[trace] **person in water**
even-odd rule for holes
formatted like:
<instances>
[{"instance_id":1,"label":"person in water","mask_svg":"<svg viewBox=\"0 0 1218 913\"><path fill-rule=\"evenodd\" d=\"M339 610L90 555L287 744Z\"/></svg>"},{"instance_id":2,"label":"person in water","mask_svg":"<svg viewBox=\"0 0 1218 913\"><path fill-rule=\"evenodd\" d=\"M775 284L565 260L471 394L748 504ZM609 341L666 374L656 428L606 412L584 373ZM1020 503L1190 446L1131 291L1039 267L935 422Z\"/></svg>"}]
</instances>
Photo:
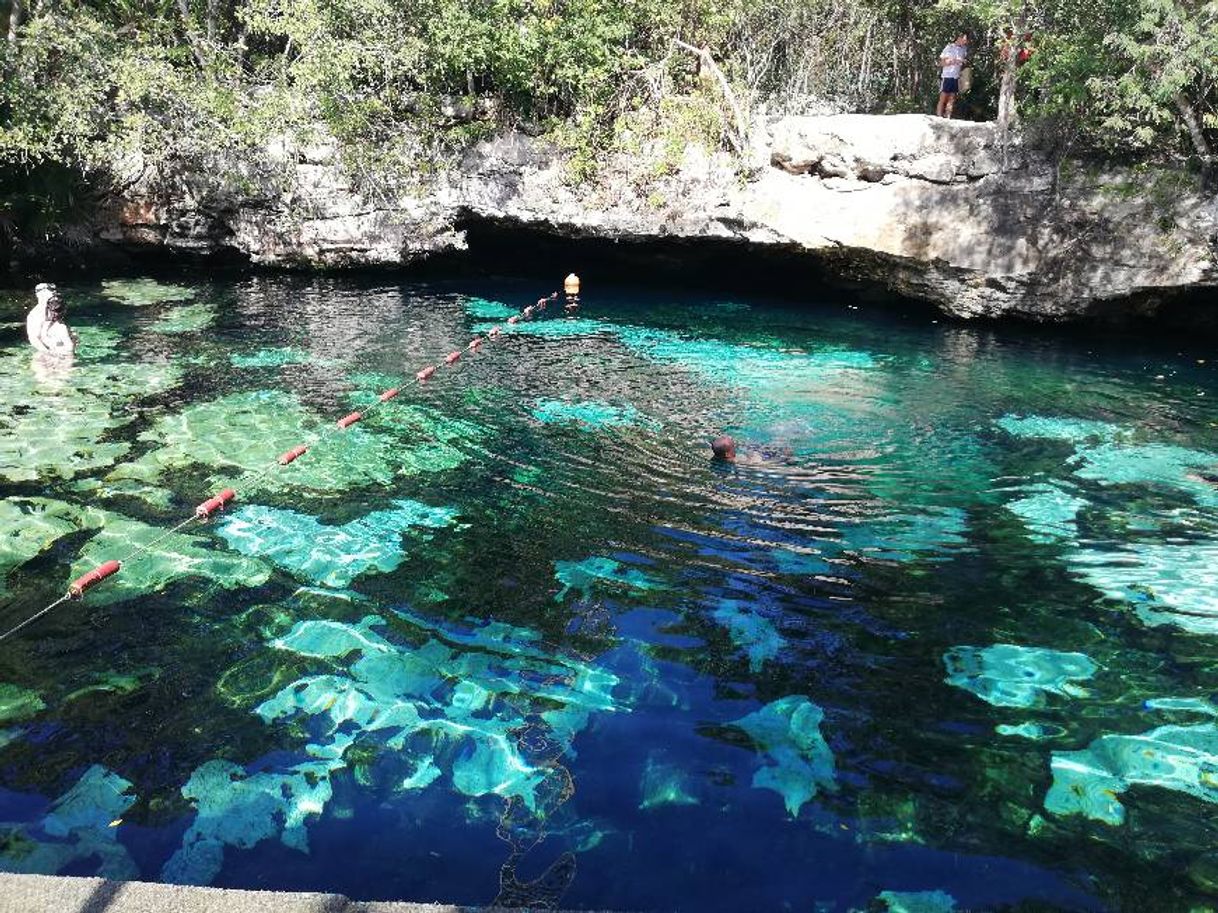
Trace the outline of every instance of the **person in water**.
<instances>
[{"instance_id":1,"label":"person in water","mask_svg":"<svg viewBox=\"0 0 1218 913\"><path fill-rule=\"evenodd\" d=\"M735 440L729 435L723 435L712 440L710 444L714 460L724 462L735 462L737 458Z\"/></svg>"},{"instance_id":2,"label":"person in water","mask_svg":"<svg viewBox=\"0 0 1218 913\"><path fill-rule=\"evenodd\" d=\"M721 435L710 442L713 460L719 462L776 465L793 463L794 455L790 447L758 447L750 446L739 452L734 438L729 435Z\"/></svg>"},{"instance_id":3,"label":"person in water","mask_svg":"<svg viewBox=\"0 0 1218 913\"><path fill-rule=\"evenodd\" d=\"M36 303L27 316L26 324L29 343L40 353L58 357L71 357L75 353L77 341L65 321L66 307L55 286L48 283L41 283L35 287Z\"/></svg>"}]
</instances>

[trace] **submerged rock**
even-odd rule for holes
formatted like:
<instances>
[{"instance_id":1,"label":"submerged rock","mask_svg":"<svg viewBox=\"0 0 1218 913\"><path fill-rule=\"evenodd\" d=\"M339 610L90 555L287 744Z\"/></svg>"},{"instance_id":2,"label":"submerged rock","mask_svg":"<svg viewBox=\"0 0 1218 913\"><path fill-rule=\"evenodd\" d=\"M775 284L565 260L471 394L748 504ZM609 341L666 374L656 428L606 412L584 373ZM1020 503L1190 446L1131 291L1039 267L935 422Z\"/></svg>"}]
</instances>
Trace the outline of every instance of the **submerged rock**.
<instances>
[{"instance_id":1,"label":"submerged rock","mask_svg":"<svg viewBox=\"0 0 1218 913\"><path fill-rule=\"evenodd\" d=\"M1125 811L1118 798L1133 785L1156 786L1187 794L1210 803L1218 803L1218 725L1208 723L1194 726L1163 726L1140 735L1104 735L1081 751L1053 752L1051 764L1053 782L1044 800L1046 810L1061 815L1078 814L1114 826L1124 823Z\"/></svg>"},{"instance_id":2,"label":"submerged rock","mask_svg":"<svg viewBox=\"0 0 1218 913\"><path fill-rule=\"evenodd\" d=\"M1194 634L1218 634L1218 542L1203 541L1186 544L1139 542L1109 551L1082 549L1069 556L1070 566L1074 574L1104 595L1131 605L1139 618L1149 626L1172 625Z\"/></svg>"},{"instance_id":3,"label":"submerged rock","mask_svg":"<svg viewBox=\"0 0 1218 913\"><path fill-rule=\"evenodd\" d=\"M1085 696L1089 692L1073 683L1090 679L1097 670L1096 664L1085 654L1009 644L997 644L987 647L957 646L942 657L947 670L946 682L969 691L994 706L1021 707L1043 706L1047 694L1075 697Z\"/></svg>"},{"instance_id":4,"label":"submerged rock","mask_svg":"<svg viewBox=\"0 0 1218 913\"><path fill-rule=\"evenodd\" d=\"M101 530L84 545L68 573L71 580L105 561L127 554L138 546L153 546L150 550L127 562L120 573L90 593L90 600L96 604L106 604L147 595L159 591L171 582L182 578L203 577L227 589L257 586L269 579L272 569L262 561L210 547L211 543L205 538L180 532L168 533L161 527L152 526L118 514L95 509Z\"/></svg>"},{"instance_id":5,"label":"submerged rock","mask_svg":"<svg viewBox=\"0 0 1218 913\"><path fill-rule=\"evenodd\" d=\"M13 872L54 875L71 867L72 874L89 874L117 880L129 880L139 877L139 871L127 850L118 840L118 826L124 813L137 801L130 793L133 784L101 765L93 765L86 770L75 784L52 804L50 810L38 824L0 822L0 869Z\"/></svg>"},{"instance_id":6,"label":"submerged rock","mask_svg":"<svg viewBox=\"0 0 1218 913\"><path fill-rule=\"evenodd\" d=\"M788 813L794 818L803 806L822 790L836 791L834 756L820 732L820 724L825 716L823 710L804 696L793 695L779 699L731 724L747 732L759 751L769 762L754 774L753 783L756 788L773 790L782 796Z\"/></svg>"},{"instance_id":7,"label":"submerged rock","mask_svg":"<svg viewBox=\"0 0 1218 913\"><path fill-rule=\"evenodd\" d=\"M879 894L877 899L886 905L885 910L889 913L955 913L958 909L955 899L949 894L940 890L910 892L884 891Z\"/></svg>"},{"instance_id":8,"label":"submerged rock","mask_svg":"<svg viewBox=\"0 0 1218 913\"><path fill-rule=\"evenodd\" d=\"M249 773L240 766L224 760L212 760L197 768L181 791L197 808L196 818L183 837L182 845L164 865L160 877L168 883L209 884L222 868L224 846L249 848L264 840L278 836L287 847L308 852L308 840L305 823L309 815L320 814L332 796L330 774L343 763L333 758L305 761L282 769Z\"/></svg>"},{"instance_id":9,"label":"submerged rock","mask_svg":"<svg viewBox=\"0 0 1218 913\"><path fill-rule=\"evenodd\" d=\"M652 752L648 757L640 784L642 798L638 808L648 810L671 805L683 806L699 804L699 800L689 792L689 779L686 773L678 766L659 760L657 753Z\"/></svg>"},{"instance_id":10,"label":"submerged rock","mask_svg":"<svg viewBox=\"0 0 1218 913\"><path fill-rule=\"evenodd\" d=\"M358 577L372 570L385 573L395 570L406 558L402 537L409 533L416 542L429 539L431 530L453 525L456 519L456 509L430 506L409 499L393 500L389 509L373 512L339 526L324 525L315 517L288 510L254 505L243 507L228 515L218 531L221 538L237 551L250 556L267 558L286 570L310 582L334 588L344 588Z\"/></svg>"},{"instance_id":11,"label":"submerged rock","mask_svg":"<svg viewBox=\"0 0 1218 913\"><path fill-rule=\"evenodd\" d=\"M555 596L555 601L561 601L573 590L585 597L591 596L597 587L635 589L644 591L659 589L661 584L645 572L636 568L624 566L621 562L602 556L591 556L580 561L555 561L555 578L564 586Z\"/></svg>"},{"instance_id":12,"label":"submerged rock","mask_svg":"<svg viewBox=\"0 0 1218 913\"><path fill-rule=\"evenodd\" d=\"M715 621L727 628L731 640L737 647L744 649L749 659L750 672L759 672L764 662L775 657L785 643L774 624L761 614L747 607L739 600L721 598L716 600L717 606L711 614Z\"/></svg>"}]
</instances>

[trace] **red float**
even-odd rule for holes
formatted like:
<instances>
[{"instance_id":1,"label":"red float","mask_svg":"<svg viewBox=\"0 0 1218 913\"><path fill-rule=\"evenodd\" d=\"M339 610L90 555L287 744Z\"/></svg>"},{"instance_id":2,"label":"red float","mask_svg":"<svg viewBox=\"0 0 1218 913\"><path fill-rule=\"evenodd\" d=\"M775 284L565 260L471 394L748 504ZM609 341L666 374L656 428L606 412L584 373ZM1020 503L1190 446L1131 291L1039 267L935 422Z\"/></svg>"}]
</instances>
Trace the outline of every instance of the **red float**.
<instances>
[{"instance_id":1,"label":"red float","mask_svg":"<svg viewBox=\"0 0 1218 913\"><path fill-rule=\"evenodd\" d=\"M436 366L429 366L417 372L416 377L419 382L425 382L433 376L436 370Z\"/></svg>"},{"instance_id":2,"label":"red float","mask_svg":"<svg viewBox=\"0 0 1218 913\"><path fill-rule=\"evenodd\" d=\"M285 466L289 464L308 451L308 447L304 445L299 445L281 455L278 459L279 464Z\"/></svg>"},{"instance_id":3,"label":"red float","mask_svg":"<svg viewBox=\"0 0 1218 913\"><path fill-rule=\"evenodd\" d=\"M363 416L361 412L356 411L349 414L340 419L336 422L336 426L341 429L344 429L361 420Z\"/></svg>"},{"instance_id":4,"label":"red float","mask_svg":"<svg viewBox=\"0 0 1218 913\"><path fill-rule=\"evenodd\" d=\"M71 598L79 599L87 589L107 578L119 572L122 564L116 560L110 560L102 564L73 581L68 588L68 592Z\"/></svg>"},{"instance_id":5,"label":"red float","mask_svg":"<svg viewBox=\"0 0 1218 913\"><path fill-rule=\"evenodd\" d=\"M208 518L215 512L221 510L236 497L236 492L231 489L225 489L218 494L200 504L196 509L195 514L197 518L204 519Z\"/></svg>"},{"instance_id":6,"label":"red float","mask_svg":"<svg viewBox=\"0 0 1218 913\"><path fill-rule=\"evenodd\" d=\"M400 388L392 388L380 394L379 399L380 402L386 402L394 398L400 393Z\"/></svg>"}]
</instances>

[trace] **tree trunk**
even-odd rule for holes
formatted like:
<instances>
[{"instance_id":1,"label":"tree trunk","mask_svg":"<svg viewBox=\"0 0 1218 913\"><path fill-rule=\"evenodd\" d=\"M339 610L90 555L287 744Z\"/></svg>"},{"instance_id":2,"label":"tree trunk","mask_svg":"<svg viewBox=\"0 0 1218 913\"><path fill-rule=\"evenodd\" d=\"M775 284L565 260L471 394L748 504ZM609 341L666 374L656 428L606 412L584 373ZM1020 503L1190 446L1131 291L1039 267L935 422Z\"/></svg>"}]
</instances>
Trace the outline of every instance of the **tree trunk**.
<instances>
[{"instance_id":1,"label":"tree trunk","mask_svg":"<svg viewBox=\"0 0 1218 913\"><path fill-rule=\"evenodd\" d=\"M725 133L738 154L745 155L748 150L748 123L726 77L716 64L707 47L699 48L674 37L673 43L678 47L698 56L702 64L708 68L717 81L722 94L733 115L735 123L735 132L729 128Z\"/></svg>"},{"instance_id":2,"label":"tree trunk","mask_svg":"<svg viewBox=\"0 0 1218 913\"><path fill-rule=\"evenodd\" d=\"M18 31L24 19L24 7L23 0L11 0L9 16L7 39L10 50L16 47L18 37Z\"/></svg>"},{"instance_id":3,"label":"tree trunk","mask_svg":"<svg viewBox=\"0 0 1218 913\"><path fill-rule=\"evenodd\" d=\"M188 46L198 66L202 69L206 69L206 59L199 46L192 22L189 0L177 0L177 4Z\"/></svg>"},{"instance_id":4,"label":"tree trunk","mask_svg":"<svg viewBox=\"0 0 1218 913\"><path fill-rule=\"evenodd\" d=\"M1007 52L1002 73L998 102L998 125L1001 134L1005 137L1017 118L1016 105L1017 67L1017 47L1012 44L1007 47Z\"/></svg>"},{"instance_id":5,"label":"tree trunk","mask_svg":"<svg viewBox=\"0 0 1218 913\"><path fill-rule=\"evenodd\" d=\"M1173 96L1173 101L1188 131L1195 150L1205 163L1209 162L1212 154L1198 117L1191 103L1182 91L1178 91Z\"/></svg>"}]
</instances>

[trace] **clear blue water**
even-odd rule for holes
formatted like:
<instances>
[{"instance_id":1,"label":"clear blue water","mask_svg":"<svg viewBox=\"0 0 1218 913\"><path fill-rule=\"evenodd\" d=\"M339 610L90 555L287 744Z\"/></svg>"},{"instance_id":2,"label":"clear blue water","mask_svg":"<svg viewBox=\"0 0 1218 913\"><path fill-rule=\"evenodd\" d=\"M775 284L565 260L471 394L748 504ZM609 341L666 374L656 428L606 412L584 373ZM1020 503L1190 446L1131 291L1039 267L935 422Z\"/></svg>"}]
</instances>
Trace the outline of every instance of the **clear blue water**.
<instances>
[{"instance_id":1,"label":"clear blue water","mask_svg":"<svg viewBox=\"0 0 1218 913\"><path fill-rule=\"evenodd\" d=\"M223 485L238 487L240 500L220 518L163 541L88 595L0 644L0 869L343 893L353 897L633 910L1191 910L1218 897L1218 697L1218 382L1203 346L954 325L822 297L795 304L613 286L589 274L581 314L529 322L266 479L242 477L550 289L522 280L411 284L299 277L87 283L65 289L83 348L71 369L36 363L24 344L22 294L0 294L0 627L7 628L58 595L75 574L152 539ZM739 439L744 460L712 465L707 440L724 431Z\"/></svg>"}]
</instances>

